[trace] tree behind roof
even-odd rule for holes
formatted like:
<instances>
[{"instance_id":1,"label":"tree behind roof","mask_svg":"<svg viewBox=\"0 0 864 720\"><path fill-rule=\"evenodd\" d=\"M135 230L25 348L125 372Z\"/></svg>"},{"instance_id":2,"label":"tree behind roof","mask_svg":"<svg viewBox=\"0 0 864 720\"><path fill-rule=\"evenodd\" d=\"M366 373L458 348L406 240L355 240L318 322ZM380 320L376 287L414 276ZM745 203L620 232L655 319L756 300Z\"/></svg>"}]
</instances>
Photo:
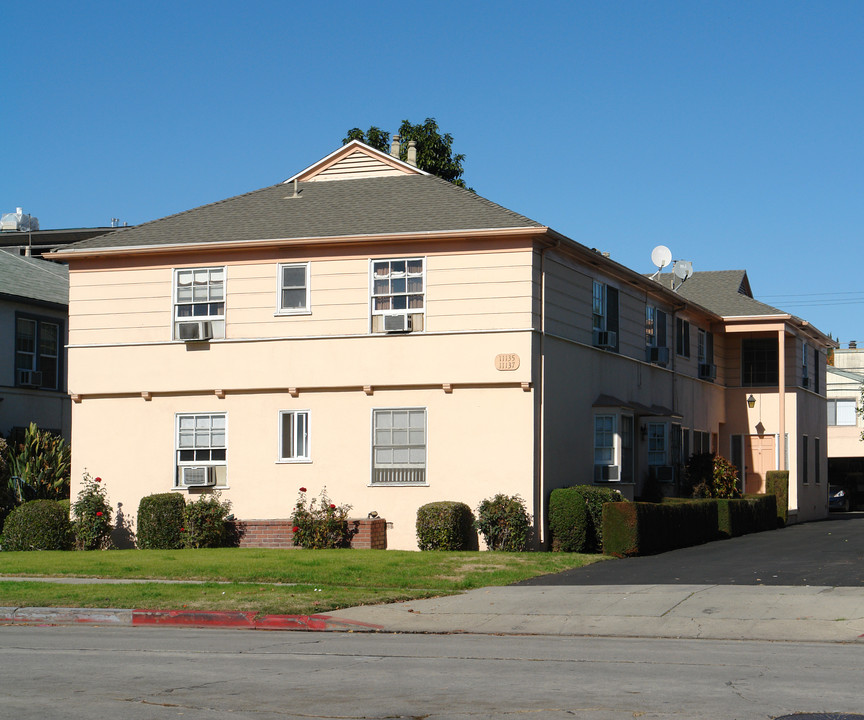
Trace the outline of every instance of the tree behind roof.
<instances>
[{"instance_id":1,"label":"tree behind roof","mask_svg":"<svg viewBox=\"0 0 864 720\"><path fill-rule=\"evenodd\" d=\"M441 134L435 118L427 118L423 124L413 124L404 119L397 132L401 140L400 159L405 161L407 157L408 142L412 140L416 141L417 159L417 167L461 187L467 187L461 177L464 171L462 166L465 154L454 154L452 149L453 137L448 133ZM390 133L372 125L366 132L358 128L351 128L342 144L346 144L352 140L358 140L382 152L390 153Z\"/></svg>"}]
</instances>

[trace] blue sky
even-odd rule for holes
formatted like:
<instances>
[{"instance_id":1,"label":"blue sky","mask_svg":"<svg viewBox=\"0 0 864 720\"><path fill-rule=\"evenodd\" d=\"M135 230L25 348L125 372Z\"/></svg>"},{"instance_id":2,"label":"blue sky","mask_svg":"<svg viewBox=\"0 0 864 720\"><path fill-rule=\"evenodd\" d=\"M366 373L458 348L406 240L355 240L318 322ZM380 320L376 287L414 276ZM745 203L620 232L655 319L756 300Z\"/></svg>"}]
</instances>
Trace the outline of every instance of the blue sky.
<instances>
[{"instance_id":1,"label":"blue sky","mask_svg":"<svg viewBox=\"0 0 864 720\"><path fill-rule=\"evenodd\" d=\"M136 224L281 181L336 149L349 128L375 125L393 132L404 118L416 123L433 116L465 157L465 181L480 194L536 220L639 271L652 273L651 248L662 243L699 270L747 269L757 298L807 319L842 342L864 340L861 237L864 226L864 2L616 2L612 0L577 2L351 2L187 1L128 3L83 1L5 4L3 16L0 207L6 213L20 206L40 219L42 229L109 225L112 217Z\"/></svg>"}]
</instances>

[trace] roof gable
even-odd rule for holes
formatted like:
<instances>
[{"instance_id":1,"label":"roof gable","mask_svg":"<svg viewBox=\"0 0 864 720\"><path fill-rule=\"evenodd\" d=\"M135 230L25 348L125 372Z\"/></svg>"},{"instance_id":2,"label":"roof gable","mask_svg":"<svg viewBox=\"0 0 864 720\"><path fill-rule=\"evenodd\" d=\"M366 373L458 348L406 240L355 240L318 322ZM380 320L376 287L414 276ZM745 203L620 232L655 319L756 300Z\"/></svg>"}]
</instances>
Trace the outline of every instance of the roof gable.
<instances>
[{"instance_id":1,"label":"roof gable","mask_svg":"<svg viewBox=\"0 0 864 720\"><path fill-rule=\"evenodd\" d=\"M403 175L429 175L425 172L399 159L375 149L357 140L353 140L326 157L289 178L285 183L296 181L308 182L319 181L332 181L378 177L387 177Z\"/></svg>"}]
</instances>

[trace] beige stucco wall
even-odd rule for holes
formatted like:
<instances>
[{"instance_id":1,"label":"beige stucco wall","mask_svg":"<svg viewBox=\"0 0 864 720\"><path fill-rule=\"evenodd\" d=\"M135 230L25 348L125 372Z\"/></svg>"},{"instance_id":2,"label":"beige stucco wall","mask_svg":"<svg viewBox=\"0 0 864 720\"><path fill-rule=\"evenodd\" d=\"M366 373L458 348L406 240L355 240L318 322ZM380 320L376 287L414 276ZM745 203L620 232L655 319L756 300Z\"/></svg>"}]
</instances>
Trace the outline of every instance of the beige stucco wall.
<instances>
[{"instance_id":1,"label":"beige stucco wall","mask_svg":"<svg viewBox=\"0 0 864 720\"><path fill-rule=\"evenodd\" d=\"M521 493L534 514L535 452L531 328L536 307L532 250L521 241L491 239L482 242L429 243L419 253L400 246L264 250L235 254L128 258L123 262L98 258L71 263L69 387L74 398L73 495L85 468L104 479L113 503L134 517L141 495L170 490L174 481L175 413L224 412L228 415L227 486L223 491L239 519L288 518L301 485L316 495L325 484L334 502L351 504L362 517L373 509L393 524L388 536L390 548L416 548L414 522L418 506L436 500L460 500L472 506L496 493ZM370 487L371 409L389 407L427 407L427 487ZM383 257L424 257L426 261L426 332L403 335L370 334L369 260ZM226 338L191 344L171 341L173 268L226 266ZM310 261L310 313L283 317L276 313L278 263ZM277 463L279 410L310 410L312 463ZM498 370L494 358L501 353L520 357L518 369Z\"/></svg>"},{"instance_id":2,"label":"beige stucco wall","mask_svg":"<svg viewBox=\"0 0 864 720\"><path fill-rule=\"evenodd\" d=\"M305 392L294 398L284 392L228 394L223 400L212 396L155 396L149 402L139 398L89 398L75 406L73 477L77 481L84 469L103 478L112 506L133 522L142 495L171 491L174 474L174 418L176 412L225 412L227 416L227 488L221 491L238 519L289 518L302 485L315 497L325 486L333 502L353 505L352 515L365 517L373 509L393 525L388 530L389 548L416 549L415 519L418 506L438 500L459 500L475 509L480 501L497 493L522 494L533 514L533 396L519 387L440 390L387 390L368 396L362 392ZM370 487L372 409L394 407L425 407L427 411L427 486ZM278 415L280 410L310 410L311 463L278 463Z\"/></svg>"},{"instance_id":3,"label":"beige stucco wall","mask_svg":"<svg viewBox=\"0 0 864 720\"><path fill-rule=\"evenodd\" d=\"M172 288L174 268L226 266L226 338L231 339L336 336L368 333L370 328L369 276L371 259L394 257L426 257L426 330L432 332L529 328L532 321L532 252L528 248L493 242L484 246L469 242L424 246L423 253L397 246L360 248L350 254L334 248L311 248L261 251L237 257L214 254L180 255L161 258L131 258L128 267L116 267L108 260L74 263L70 275L70 345L168 342L172 339ZM277 312L278 264L310 262L311 313L281 316Z\"/></svg>"}]
</instances>

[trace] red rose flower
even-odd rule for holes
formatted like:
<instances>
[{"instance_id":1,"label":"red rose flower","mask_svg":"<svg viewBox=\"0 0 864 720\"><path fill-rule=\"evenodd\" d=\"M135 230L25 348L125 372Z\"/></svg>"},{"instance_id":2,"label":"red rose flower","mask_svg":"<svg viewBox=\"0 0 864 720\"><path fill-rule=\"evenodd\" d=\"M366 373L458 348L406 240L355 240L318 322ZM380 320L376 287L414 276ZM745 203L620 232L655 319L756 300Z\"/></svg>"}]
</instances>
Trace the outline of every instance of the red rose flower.
<instances>
[{"instance_id":1,"label":"red rose flower","mask_svg":"<svg viewBox=\"0 0 864 720\"><path fill-rule=\"evenodd\" d=\"M97 511L96 515L97 517L101 517L103 515L102 511Z\"/></svg>"},{"instance_id":2,"label":"red rose flower","mask_svg":"<svg viewBox=\"0 0 864 720\"><path fill-rule=\"evenodd\" d=\"M332 504L329 505L330 509L336 509L336 508L335 504L330 503Z\"/></svg>"},{"instance_id":3,"label":"red rose flower","mask_svg":"<svg viewBox=\"0 0 864 720\"><path fill-rule=\"evenodd\" d=\"M181 532L185 532L185 528L182 528L181 526L180 531Z\"/></svg>"},{"instance_id":4,"label":"red rose flower","mask_svg":"<svg viewBox=\"0 0 864 720\"><path fill-rule=\"evenodd\" d=\"M93 480L98 483L102 481L101 477L97 477Z\"/></svg>"},{"instance_id":5,"label":"red rose flower","mask_svg":"<svg viewBox=\"0 0 864 720\"><path fill-rule=\"evenodd\" d=\"M305 487L301 487L300 490L300 492L304 492L304 493L308 490Z\"/></svg>"},{"instance_id":6,"label":"red rose flower","mask_svg":"<svg viewBox=\"0 0 864 720\"><path fill-rule=\"evenodd\" d=\"M294 526L292 529L292 532L296 533L299 532L300 528L298 526Z\"/></svg>"}]
</instances>

